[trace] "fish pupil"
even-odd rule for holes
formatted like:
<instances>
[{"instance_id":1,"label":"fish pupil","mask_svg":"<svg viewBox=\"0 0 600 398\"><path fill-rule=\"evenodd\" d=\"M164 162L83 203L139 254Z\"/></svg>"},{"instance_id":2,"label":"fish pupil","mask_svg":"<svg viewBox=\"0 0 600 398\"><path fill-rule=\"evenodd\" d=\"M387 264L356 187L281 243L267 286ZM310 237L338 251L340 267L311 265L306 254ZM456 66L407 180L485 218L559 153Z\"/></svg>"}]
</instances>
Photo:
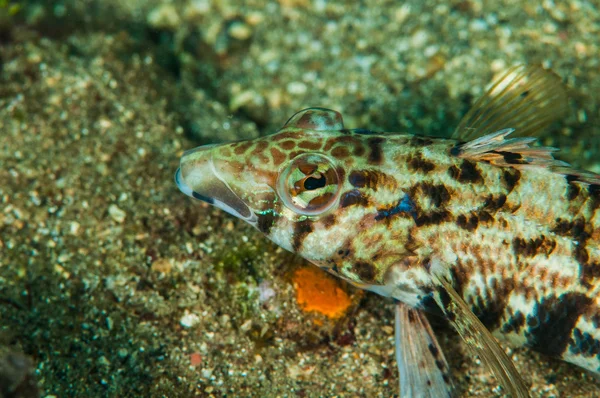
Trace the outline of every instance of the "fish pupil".
<instances>
[{"instance_id":1,"label":"fish pupil","mask_svg":"<svg viewBox=\"0 0 600 398\"><path fill-rule=\"evenodd\" d=\"M316 175L314 175L309 177L304 180L304 186L305 190L314 190L319 188L323 188L326 184L326 179L324 175L320 174Z\"/></svg>"}]
</instances>

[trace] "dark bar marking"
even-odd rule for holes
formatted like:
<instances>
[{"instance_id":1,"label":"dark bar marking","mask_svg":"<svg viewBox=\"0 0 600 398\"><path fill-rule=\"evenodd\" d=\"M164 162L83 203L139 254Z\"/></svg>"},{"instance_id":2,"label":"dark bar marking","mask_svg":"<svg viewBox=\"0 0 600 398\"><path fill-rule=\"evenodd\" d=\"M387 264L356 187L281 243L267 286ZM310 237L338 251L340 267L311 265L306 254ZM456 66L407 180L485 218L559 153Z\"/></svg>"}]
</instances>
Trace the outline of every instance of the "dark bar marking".
<instances>
[{"instance_id":1,"label":"dark bar marking","mask_svg":"<svg viewBox=\"0 0 600 398\"><path fill-rule=\"evenodd\" d=\"M519 170L515 169L511 169L510 171L506 169L503 173L503 177L504 183L508 191L508 193L512 192L515 187L519 181L521 177L521 173Z\"/></svg>"},{"instance_id":2,"label":"dark bar marking","mask_svg":"<svg viewBox=\"0 0 600 398\"><path fill-rule=\"evenodd\" d=\"M468 160L463 160L459 168L455 166L450 167L448 170L451 177L456 180L462 183L483 183L483 178L480 171L475 163Z\"/></svg>"},{"instance_id":3,"label":"dark bar marking","mask_svg":"<svg viewBox=\"0 0 600 398\"><path fill-rule=\"evenodd\" d=\"M567 178L568 183L567 192L567 199L570 201L574 200L579 194L581 190L582 189L578 186L580 185L575 184L571 181L569 181L568 175Z\"/></svg>"},{"instance_id":4,"label":"dark bar marking","mask_svg":"<svg viewBox=\"0 0 600 398\"><path fill-rule=\"evenodd\" d=\"M274 224L277 217L274 215L272 211L271 211L260 214L261 213L257 214L258 221L257 224L257 228L263 233L269 235L270 231Z\"/></svg>"},{"instance_id":5,"label":"dark bar marking","mask_svg":"<svg viewBox=\"0 0 600 398\"><path fill-rule=\"evenodd\" d=\"M368 138L367 143L371 151L368 157L368 162L372 164L380 164L383 157L382 146L381 146L385 138L379 137Z\"/></svg>"},{"instance_id":6,"label":"dark bar marking","mask_svg":"<svg viewBox=\"0 0 600 398\"><path fill-rule=\"evenodd\" d=\"M294 228L294 233L293 237L292 248L297 252L301 247L304 240L308 234L312 233L313 229L312 220L302 220L304 221L299 221L295 223Z\"/></svg>"},{"instance_id":7,"label":"dark bar marking","mask_svg":"<svg viewBox=\"0 0 600 398\"><path fill-rule=\"evenodd\" d=\"M444 222L450 221L452 215L446 210L442 210L440 211L436 211L426 214L419 215L415 220L416 224L418 227L430 225L438 225Z\"/></svg>"},{"instance_id":8,"label":"dark bar marking","mask_svg":"<svg viewBox=\"0 0 600 398\"><path fill-rule=\"evenodd\" d=\"M584 313L593 300L581 293L565 293L558 297L547 297L542 299L535 307L532 315L527 316L527 330L524 332L527 339L527 345L533 349L548 355L558 357L564 353L571 340L571 332L581 314Z\"/></svg>"},{"instance_id":9,"label":"dark bar marking","mask_svg":"<svg viewBox=\"0 0 600 398\"><path fill-rule=\"evenodd\" d=\"M589 193L592 198L592 203L591 208L594 210L600 208L600 184L593 184L589 185L588 190Z\"/></svg>"},{"instance_id":10,"label":"dark bar marking","mask_svg":"<svg viewBox=\"0 0 600 398\"><path fill-rule=\"evenodd\" d=\"M442 184L434 185L427 183L423 183L419 186L421 186L422 192L429 197L435 207L439 207L445 204L449 201L451 197L450 193L446 187Z\"/></svg>"},{"instance_id":11,"label":"dark bar marking","mask_svg":"<svg viewBox=\"0 0 600 398\"><path fill-rule=\"evenodd\" d=\"M435 164L429 161L424 159L420 153L418 153L414 156L411 156L407 163L409 168L411 171L427 173L435 169Z\"/></svg>"}]
</instances>

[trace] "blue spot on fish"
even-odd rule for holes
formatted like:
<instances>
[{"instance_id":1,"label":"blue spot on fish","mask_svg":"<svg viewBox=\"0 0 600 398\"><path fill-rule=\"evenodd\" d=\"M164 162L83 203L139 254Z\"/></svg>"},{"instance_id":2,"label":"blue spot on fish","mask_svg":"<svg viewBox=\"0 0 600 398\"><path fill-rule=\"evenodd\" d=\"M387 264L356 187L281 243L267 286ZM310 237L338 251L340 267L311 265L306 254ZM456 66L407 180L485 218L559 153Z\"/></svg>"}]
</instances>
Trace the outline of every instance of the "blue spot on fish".
<instances>
[{"instance_id":1,"label":"blue spot on fish","mask_svg":"<svg viewBox=\"0 0 600 398\"><path fill-rule=\"evenodd\" d=\"M416 207L409 195L405 195L394 207L386 209L379 210L376 216L375 215L375 220L381 220L385 218L391 217L397 214L402 213L406 213L411 215L415 220L417 216L416 211Z\"/></svg>"}]
</instances>

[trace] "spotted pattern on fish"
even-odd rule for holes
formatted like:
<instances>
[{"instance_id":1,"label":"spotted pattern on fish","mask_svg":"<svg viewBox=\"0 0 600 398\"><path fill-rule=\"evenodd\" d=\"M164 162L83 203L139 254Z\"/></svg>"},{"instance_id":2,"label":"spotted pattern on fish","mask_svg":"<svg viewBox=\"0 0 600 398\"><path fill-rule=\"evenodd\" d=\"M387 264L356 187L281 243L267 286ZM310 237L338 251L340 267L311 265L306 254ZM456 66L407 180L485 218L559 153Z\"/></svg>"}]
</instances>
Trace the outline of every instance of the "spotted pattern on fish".
<instances>
[{"instance_id":1,"label":"spotted pattern on fish","mask_svg":"<svg viewBox=\"0 0 600 398\"><path fill-rule=\"evenodd\" d=\"M452 140L345 128L340 113L322 108L307 109L294 114L276 135L185 152L175 178L181 190L189 196L204 200L250 223L281 247L299 254L323 269L358 286L396 299L396 344L410 353L396 353L403 395L451 396L446 363L439 351L424 349L425 344L438 345L422 311L444 314L466 343L472 345L512 396L527 397L527 387L488 331L519 346L526 346L600 374L600 175L575 169L551 156L554 149L532 145L537 135L567 109L566 94L559 77L538 67L514 66L499 79L461 120ZM412 327L398 327L398 319L404 319ZM407 348L415 341L419 349Z\"/></svg>"},{"instance_id":2,"label":"spotted pattern on fish","mask_svg":"<svg viewBox=\"0 0 600 398\"><path fill-rule=\"evenodd\" d=\"M541 167L529 168L502 167L453 156L452 152L460 143L453 140L427 138L396 134L362 134L352 131L313 131L288 127L275 135L250 141L229 144L213 150L213 159L222 160L221 170L236 175L252 173L254 185L268 187L262 197L253 198L258 214L257 228L281 245L350 281L362 284L385 285L391 268L412 269L415 278L396 282L408 283L414 290L412 305L424 305L431 284L423 265L432 253L451 260L453 286L487 327L513 342L566 360L596 372L600 371L600 357L597 352L600 342L600 190L598 185L582 183L575 178L558 174ZM292 159L306 153L319 153L332 160L341 176L339 195L327 218L298 215L267 196L273 191L281 168ZM242 198L244 189L232 185ZM238 156L248 154L242 162ZM261 199L266 205L260 209Z\"/></svg>"}]
</instances>

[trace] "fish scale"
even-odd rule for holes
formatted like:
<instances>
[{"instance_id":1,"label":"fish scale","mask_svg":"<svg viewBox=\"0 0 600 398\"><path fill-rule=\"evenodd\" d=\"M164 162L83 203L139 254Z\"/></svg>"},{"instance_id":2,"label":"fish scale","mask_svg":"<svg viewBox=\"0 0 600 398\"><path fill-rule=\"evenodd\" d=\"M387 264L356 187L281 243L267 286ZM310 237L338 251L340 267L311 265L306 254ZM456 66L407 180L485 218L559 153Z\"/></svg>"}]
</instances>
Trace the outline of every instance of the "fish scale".
<instances>
[{"instance_id":1,"label":"fish scale","mask_svg":"<svg viewBox=\"0 0 600 398\"><path fill-rule=\"evenodd\" d=\"M472 350L481 357L506 390L514 396L528 396L527 389L516 369L490 333L517 346L526 346L600 374L600 175L574 169L553 157L554 148L531 146L534 139L517 137L513 125L534 137L563 113L565 97L555 75L538 67L518 66L509 70L464 117L452 140L345 128L339 112L313 107L295 114L277 134L253 140L200 148L185 153L175 179L181 190L190 196L203 199L250 223L281 247L297 253L324 270L362 288L396 300L396 354L399 368L401 396L451 396L453 392L448 367L424 312L442 313Z\"/></svg>"}]
</instances>

